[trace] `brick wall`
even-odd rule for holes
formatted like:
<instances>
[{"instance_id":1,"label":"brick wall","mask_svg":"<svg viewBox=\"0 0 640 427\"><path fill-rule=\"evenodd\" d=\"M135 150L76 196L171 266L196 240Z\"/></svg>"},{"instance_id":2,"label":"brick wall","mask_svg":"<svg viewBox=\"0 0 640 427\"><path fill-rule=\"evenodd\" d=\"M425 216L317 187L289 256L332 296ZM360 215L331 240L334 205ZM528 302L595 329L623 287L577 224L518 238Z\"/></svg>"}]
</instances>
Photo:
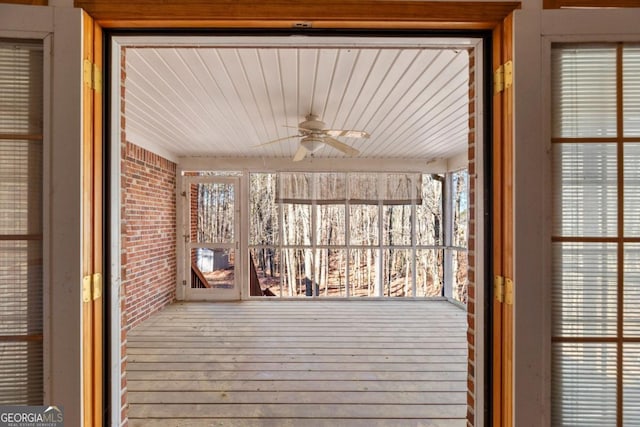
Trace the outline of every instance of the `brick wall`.
<instances>
[{"instance_id":1,"label":"brick wall","mask_svg":"<svg viewBox=\"0 0 640 427\"><path fill-rule=\"evenodd\" d=\"M476 408L475 403L476 399L475 392L475 338L476 334L475 325L475 310L476 306L475 293L476 278L475 273L475 239L476 235L475 206L476 173L475 126L475 49L469 49L469 130L468 143L469 203L469 224L468 229L469 233L468 248L468 275L467 279L468 287L467 294L468 329L467 333L468 349L468 381L467 402L468 406L467 423L469 427L474 426Z\"/></svg>"},{"instance_id":2,"label":"brick wall","mask_svg":"<svg viewBox=\"0 0 640 427\"><path fill-rule=\"evenodd\" d=\"M177 275L176 242L176 164L154 153L148 151L127 141L125 122L126 50L123 49L121 55L121 124L121 175L120 179L121 191L121 332L121 426L127 426L127 379L126 375L127 361L127 332L161 309L175 300Z\"/></svg>"},{"instance_id":3,"label":"brick wall","mask_svg":"<svg viewBox=\"0 0 640 427\"><path fill-rule=\"evenodd\" d=\"M122 289L124 296L122 311L123 374L123 403L126 399L126 333L156 312L175 300L177 273L176 248L176 164L131 143L127 142L123 147L123 154L121 175L122 195ZM126 420L126 410L123 415Z\"/></svg>"}]
</instances>

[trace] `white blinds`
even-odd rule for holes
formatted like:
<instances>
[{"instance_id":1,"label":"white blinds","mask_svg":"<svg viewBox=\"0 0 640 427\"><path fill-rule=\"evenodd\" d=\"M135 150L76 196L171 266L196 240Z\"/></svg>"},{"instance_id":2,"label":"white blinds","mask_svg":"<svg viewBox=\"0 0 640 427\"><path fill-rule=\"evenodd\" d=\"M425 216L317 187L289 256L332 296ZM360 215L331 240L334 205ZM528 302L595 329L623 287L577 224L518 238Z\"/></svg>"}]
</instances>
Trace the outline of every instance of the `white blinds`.
<instances>
[{"instance_id":1,"label":"white blinds","mask_svg":"<svg viewBox=\"0 0 640 427\"><path fill-rule=\"evenodd\" d=\"M310 204L314 201L318 204L324 204L343 203L348 200L354 204L376 204L381 203L391 205L406 205L414 203L420 204L422 193L422 173L340 173L336 172L318 173L292 172L283 172L279 174L276 198L279 203Z\"/></svg>"},{"instance_id":2,"label":"white blinds","mask_svg":"<svg viewBox=\"0 0 640 427\"><path fill-rule=\"evenodd\" d=\"M617 236L617 167L616 144L594 143L573 143L569 144L553 144L553 167L554 185L553 190L554 212L554 221L553 234L560 236L600 236Z\"/></svg>"},{"instance_id":3,"label":"white blinds","mask_svg":"<svg viewBox=\"0 0 640 427\"><path fill-rule=\"evenodd\" d=\"M553 379L552 390L552 426L569 426L592 427L616 426L616 344L590 343L554 343L552 360L553 368L552 375Z\"/></svg>"},{"instance_id":4,"label":"white blinds","mask_svg":"<svg viewBox=\"0 0 640 427\"><path fill-rule=\"evenodd\" d=\"M589 137L616 136L616 45L600 47L568 46L552 50L552 65L554 72L552 80L552 109L553 137Z\"/></svg>"},{"instance_id":5,"label":"white blinds","mask_svg":"<svg viewBox=\"0 0 640 427\"><path fill-rule=\"evenodd\" d=\"M625 136L640 136L640 46L628 45L624 47L623 64L623 75L624 87L623 91L624 107L624 132Z\"/></svg>"},{"instance_id":6,"label":"white blinds","mask_svg":"<svg viewBox=\"0 0 640 427\"><path fill-rule=\"evenodd\" d=\"M640 327L640 46L613 43L608 45L556 45L552 50L553 179L552 332L553 349L552 368L552 425L599 426L640 426Z\"/></svg>"},{"instance_id":7,"label":"white blinds","mask_svg":"<svg viewBox=\"0 0 640 427\"><path fill-rule=\"evenodd\" d=\"M553 254L553 287L552 291L553 331L555 336L570 337L608 337L615 336L617 332L617 260L616 245L609 243L555 243Z\"/></svg>"},{"instance_id":8,"label":"white blinds","mask_svg":"<svg viewBox=\"0 0 640 427\"><path fill-rule=\"evenodd\" d=\"M43 358L42 339L43 323L42 310L43 264L42 241L42 151L43 89L43 56L41 43L20 42L0 39L0 404L42 404L43 394Z\"/></svg>"}]
</instances>

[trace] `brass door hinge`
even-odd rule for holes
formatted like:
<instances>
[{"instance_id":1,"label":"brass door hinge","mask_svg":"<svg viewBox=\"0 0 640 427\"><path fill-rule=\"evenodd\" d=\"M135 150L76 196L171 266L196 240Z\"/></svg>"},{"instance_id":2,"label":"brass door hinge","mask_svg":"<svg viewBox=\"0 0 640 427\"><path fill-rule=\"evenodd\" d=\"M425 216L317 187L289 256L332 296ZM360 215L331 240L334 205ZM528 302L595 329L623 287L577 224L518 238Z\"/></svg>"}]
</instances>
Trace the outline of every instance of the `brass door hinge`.
<instances>
[{"instance_id":1,"label":"brass door hinge","mask_svg":"<svg viewBox=\"0 0 640 427\"><path fill-rule=\"evenodd\" d=\"M85 304L86 303L90 302L92 298L92 277L89 275L83 277L82 284L82 300Z\"/></svg>"},{"instance_id":2,"label":"brass door hinge","mask_svg":"<svg viewBox=\"0 0 640 427\"><path fill-rule=\"evenodd\" d=\"M494 72L494 94L498 94L508 88L512 87L513 83L513 63L511 60L503 64L498 67Z\"/></svg>"},{"instance_id":3,"label":"brass door hinge","mask_svg":"<svg viewBox=\"0 0 640 427\"><path fill-rule=\"evenodd\" d=\"M94 273L92 279L93 283L92 292L92 299L95 300L99 299L103 294L103 284L102 275L99 273Z\"/></svg>"},{"instance_id":4,"label":"brass door hinge","mask_svg":"<svg viewBox=\"0 0 640 427\"><path fill-rule=\"evenodd\" d=\"M87 59L83 60L83 78L84 84L93 90L97 92L101 92L102 88L102 70L94 63Z\"/></svg>"},{"instance_id":5,"label":"brass door hinge","mask_svg":"<svg viewBox=\"0 0 640 427\"><path fill-rule=\"evenodd\" d=\"M497 275L494 278L494 297L496 301L501 303L504 302L505 291L504 282L504 277Z\"/></svg>"},{"instance_id":6,"label":"brass door hinge","mask_svg":"<svg viewBox=\"0 0 640 427\"><path fill-rule=\"evenodd\" d=\"M103 291L103 284L102 275L99 273L94 273L96 274L84 276L82 282L82 301L85 303L91 302L92 300L96 300L102 297Z\"/></svg>"},{"instance_id":7,"label":"brass door hinge","mask_svg":"<svg viewBox=\"0 0 640 427\"><path fill-rule=\"evenodd\" d=\"M509 305L513 305L514 289L514 283L512 279L507 278L506 280L505 278L504 295L504 300L505 304Z\"/></svg>"}]
</instances>

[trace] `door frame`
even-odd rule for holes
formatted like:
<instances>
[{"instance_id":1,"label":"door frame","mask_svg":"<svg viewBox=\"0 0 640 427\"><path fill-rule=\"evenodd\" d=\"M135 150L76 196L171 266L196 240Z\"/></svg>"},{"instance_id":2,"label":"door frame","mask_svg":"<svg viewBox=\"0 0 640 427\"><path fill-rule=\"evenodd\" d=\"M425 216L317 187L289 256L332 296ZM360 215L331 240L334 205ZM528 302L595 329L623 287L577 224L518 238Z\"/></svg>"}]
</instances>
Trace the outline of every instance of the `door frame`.
<instances>
[{"instance_id":1,"label":"door frame","mask_svg":"<svg viewBox=\"0 0 640 427\"><path fill-rule=\"evenodd\" d=\"M475 128L475 170L472 175L476 179L475 198L476 238L469 249L474 250L476 255L475 275L476 279L475 292L475 338L473 359L474 367L473 395L476 407L485 408L491 398L486 393L488 369L486 353L488 334L484 327L489 321L489 312L485 312L484 302L490 294L486 287L492 274L487 262L491 259L490 248L486 244L491 227L490 216L491 207L487 198L490 192L490 163L487 159L492 148L491 139L491 124L484 119L491 116L492 83L491 74L491 33L487 31L475 32L457 32L456 35L475 39L475 65L476 75L482 74L482 78L476 78L475 110L477 118ZM265 171L265 165L263 159L241 163L235 159L226 159L195 157L196 158L177 158L176 195L178 205L176 213L178 226L182 227L177 235L178 241L178 279L176 296L179 301L187 299L186 285L190 279L190 272L185 261L184 236L190 233L185 225L189 215L189 204L185 201L188 192L184 181L191 179L185 172L215 170L248 173L252 171ZM132 44L127 32L121 33L118 29L110 32L113 42L112 58L120 60L119 41L124 47ZM431 35L438 37L441 33L429 30L419 31L408 31L398 30L393 33L395 37L402 34L409 38L424 37ZM243 277L241 290L243 299L249 295L246 259L236 277ZM488 411L480 410L474 416L476 425L488 425ZM112 111L111 123L115 130L120 128L119 111ZM114 105L119 105L120 86L115 83L112 92ZM144 34L143 43L148 46L151 34L155 34L162 39L162 30ZM360 31L355 35L374 37L380 33L375 30ZM115 159L112 163L117 164L121 152L112 146L111 152ZM241 191L248 191L248 180L245 176L241 181ZM221 34L248 34L242 30L225 30ZM247 253L247 242L240 240L241 255ZM241 227L245 233L248 228L247 217L242 219ZM114 203L111 208L114 214L119 215L121 208ZM112 65L113 75L118 75L119 65ZM265 35L281 35L283 33L264 31ZM113 131L113 138L120 138L120 132ZM122 200L118 195L111 199L117 203ZM283 167L287 170L292 167L289 161ZM444 33L443 37L451 38L453 33ZM325 170L326 166L318 165L319 170ZM273 170L274 166L269 163L269 170ZM240 202L246 204L246 196ZM119 226L114 226L113 230L119 230ZM187 35L190 30L183 30ZM115 145L119 147L119 141Z\"/></svg>"},{"instance_id":2,"label":"door frame","mask_svg":"<svg viewBox=\"0 0 640 427\"><path fill-rule=\"evenodd\" d=\"M311 1L301 1L294 10L284 6L252 5L253 9L246 9L248 2L241 0L231 13L223 2L211 2L204 11L195 2L181 5L180 17L169 19L165 18L174 14L163 12L138 13L141 4L148 0L134 0L118 10L108 11L103 7L107 0L76 1L77 6L85 7L105 28L143 31L147 28L165 29L172 28L187 30L197 28L217 29L242 28L248 31L264 31L268 29L293 29L301 22L309 24L314 28L357 30L373 32L391 30L418 31L452 29L461 31L494 29L502 24L504 18L515 9L520 8L520 2L419 2L408 2L400 8L397 2L379 1L372 8L350 2L335 1L335 7L317 9ZM490 330L486 330L490 320L487 305L492 274L491 267L482 272L483 265L479 262L480 269L476 271L476 282L482 284L476 287L475 334L475 351L470 358L470 364L474 369L474 375L469 392L471 398L475 400L475 410L470 416L476 426L490 425L488 405L491 405L490 381L483 376L490 374L486 349L490 346ZM476 218L482 219L487 228L483 232L484 237L491 233L490 194L476 194L478 206L485 203L483 212L476 211ZM491 257L491 246L487 246L489 239L476 239L476 252ZM483 148L485 159L493 144L484 131L486 147L475 147L477 151ZM484 88L491 87L491 71L485 71ZM112 112L113 129L119 129L119 119L115 120ZM475 165L484 167L488 174L490 170L490 162L486 165ZM237 16L252 16L252 19L238 19ZM480 109L484 117L492 112ZM113 99L119 99L112 86ZM491 69L490 60L483 70ZM120 201L118 197L113 199L119 205ZM180 299L180 286L177 294ZM179 209L177 215L182 215ZM116 147L117 158L119 153Z\"/></svg>"}]
</instances>

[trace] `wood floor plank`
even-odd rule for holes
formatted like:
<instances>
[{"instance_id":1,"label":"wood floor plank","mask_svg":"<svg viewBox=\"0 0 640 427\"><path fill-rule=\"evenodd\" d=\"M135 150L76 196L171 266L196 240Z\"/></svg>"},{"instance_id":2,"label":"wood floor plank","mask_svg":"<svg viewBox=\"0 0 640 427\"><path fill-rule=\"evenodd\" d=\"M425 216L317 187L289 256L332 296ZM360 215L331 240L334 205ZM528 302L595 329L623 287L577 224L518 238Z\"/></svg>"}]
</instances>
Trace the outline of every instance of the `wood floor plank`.
<instances>
[{"instance_id":1,"label":"wood floor plank","mask_svg":"<svg viewBox=\"0 0 640 427\"><path fill-rule=\"evenodd\" d=\"M301 300L253 301L222 303L178 303L168 307L134 329L127 336L127 384L130 426L160 427L237 426L303 426L380 427L422 426L461 427L466 425L467 350L466 335L466 312L445 300Z\"/></svg>"},{"instance_id":2,"label":"wood floor plank","mask_svg":"<svg viewBox=\"0 0 640 427\"><path fill-rule=\"evenodd\" d=\"M129 379L157 379L161 380L176 379L184 379L212 381L231 380L298 380L311 381L334 380L367 381L445 381L449 380L462 381L466 380L466 371L430 371L426 372L396 371L375 372L371 371L269 371L265 370L243 371L207 371L185 370L180 371L128 370L127 374Z\"/></svg>"},{"instance_id":3,"label":"wood floor plank","mask_svg":"<svg viewBox=\"0 0 640 427\"><path fill-rule=\"evenodd\" d=\"M460 356L467 357L468 352L467 348L431 348L427 349L421 348L402 349L390 348L358 348L354 347L338 348L300 348L294 347L282 348L278 347L248 348L195 347L168 347L163 345L154 347L129 347L127 351L130 356L147 354L154 355L180 355L184 354L195 355L215 355L226 356L230 355L243 356L251 356L257 358L264 356L339 356L347 355L352 356L406 356L410 357L421 356Z\"/></svg>"},{"instance_id":4,"label":"wood floor plank","mask_svg":"<svg viewBox=\"0 0 640 427\"><path fill-rule=\"evenodd\" d=\"M355 405L330 405L306 403L290 403L284 404L146 404L130 405L129 416L133 418L230 418L240 415L246 418L329 418L342 419L347 418L362 419L407 418L437 418L442 419L459 418L466 413L466 404L432 405L371 405L367 404Z\"/></svg>"},{"instance_id":5,"label":"wood floor plank","mask_svg":"<svg viewBox=\"0 0 640 427\"><path fill-rule=\"evenodd\" d=\"M341 364L354 363L362 364L373 363L399 363L403 364L456 363L467 364L467 355L411 356L396 356L372 354L366 355L355 355L351 354L343 355L263 355L259 356L253 355L188 354L182 354L131 354L128 358L129 363L136 362L156 363L163 362L194 363L249 363L253 364L274 363L310 363L314 364L335 363Z\"/></svg>"},{"instance_id":6,"label":"wood floor plank","mask_svg":"<svg viewBox=\"0 0 640 427\"><path fill-rule=\"evenodd\" d=\"M317 363L313 362L305 363L290 363L286 362L266 363L259 362L237 363L209 362L197 362L187 363L179 362L131 362L127 364L129 370L185 370L202 372L207 371L231 371L235 372L242 371L302 371L306 372L313 371L323 372L332 371L344 371L383 372L387 371L397 372L462 371L466 371L467 363L430 363L418 364L396 363L339 363L333 362Z\"/></svg>"},{"instance_id":7,"label":"wood floor plank","mask_svg":"<svg viewBox=\"0 0 640 427\"><path fill-rule=\"evenodd\" d=\"M164 380L137 378L129 381L128 391L136 392L140 391L147 393L160 390L170 392L207 391L262 391L285 392L325 392L329 391L340 392L391 392L403 394L407 392L433 393L448 392L466 392L467 384L465 379L432 381L400 380L396 381L388 380L383 381L377 380L336 380L330 381L318 379L314 380L228 380L224 379L212 381L192 380Z\"/></svg>"},{"instance_id":8,"label":"wood floor plank","mask_svg":"<svg viewBox=\"0 0 640 427\"><path fill-rule=\"evenodd\" d=\"M178 348L252 348L256 349L269 348L273 348L275 343L278 348L297 348L316 349L320 348L329 349L348 349L356 347L364 349L381 349L389 348L388 342L382 343L371 343L361 342L356 344L349 342L334 342L328 341L317 343L319 342L299 341L300 342L279 343L276 341L270 341L259 343L234 343L226 341L221 342L203 341L144 341L135 339L127 341L127 347L136 348L147 347L156 348L160 346ZM396 342L392 344L394 348L410 350L415 349L422 349L426 350L437 349L450 349L452 348L463 349L469 348L466 342L461 339L457 341L445 342L436 341L424 342L417 341L404 343Z\"/></svg>"},{"instance_id":9,"label":"wood floor plank","mask_svg":"<svg viewBox=\"0 0 640 427\"><path fill-rule=\"evenodd\" d=\"M443 405L458 404L466 398L466 392L407 392L399 393L395 392L327 391L228 391L186 391L179 393L168 391L158 391L128 392L128 399L131 404L273 404L293 402L317 404L349 405L355 404L422 405Z\"/></svg>"},{"instance_id":10,"label":"wood floor plank","mask_svg":"<svg viewBox=\"0 0 640 427\"><path fill-rule=\"evenodd\" d=\"M347 419L323 419L275 418L265 419L237 418L231 419L204 419L182 418L148 419L130 419L129 426L134 427L250 427L466 427L466 419L413 419L409 420L401 418L391 419L365 419L361 420Z\"/></svg>"}]
</instances>

